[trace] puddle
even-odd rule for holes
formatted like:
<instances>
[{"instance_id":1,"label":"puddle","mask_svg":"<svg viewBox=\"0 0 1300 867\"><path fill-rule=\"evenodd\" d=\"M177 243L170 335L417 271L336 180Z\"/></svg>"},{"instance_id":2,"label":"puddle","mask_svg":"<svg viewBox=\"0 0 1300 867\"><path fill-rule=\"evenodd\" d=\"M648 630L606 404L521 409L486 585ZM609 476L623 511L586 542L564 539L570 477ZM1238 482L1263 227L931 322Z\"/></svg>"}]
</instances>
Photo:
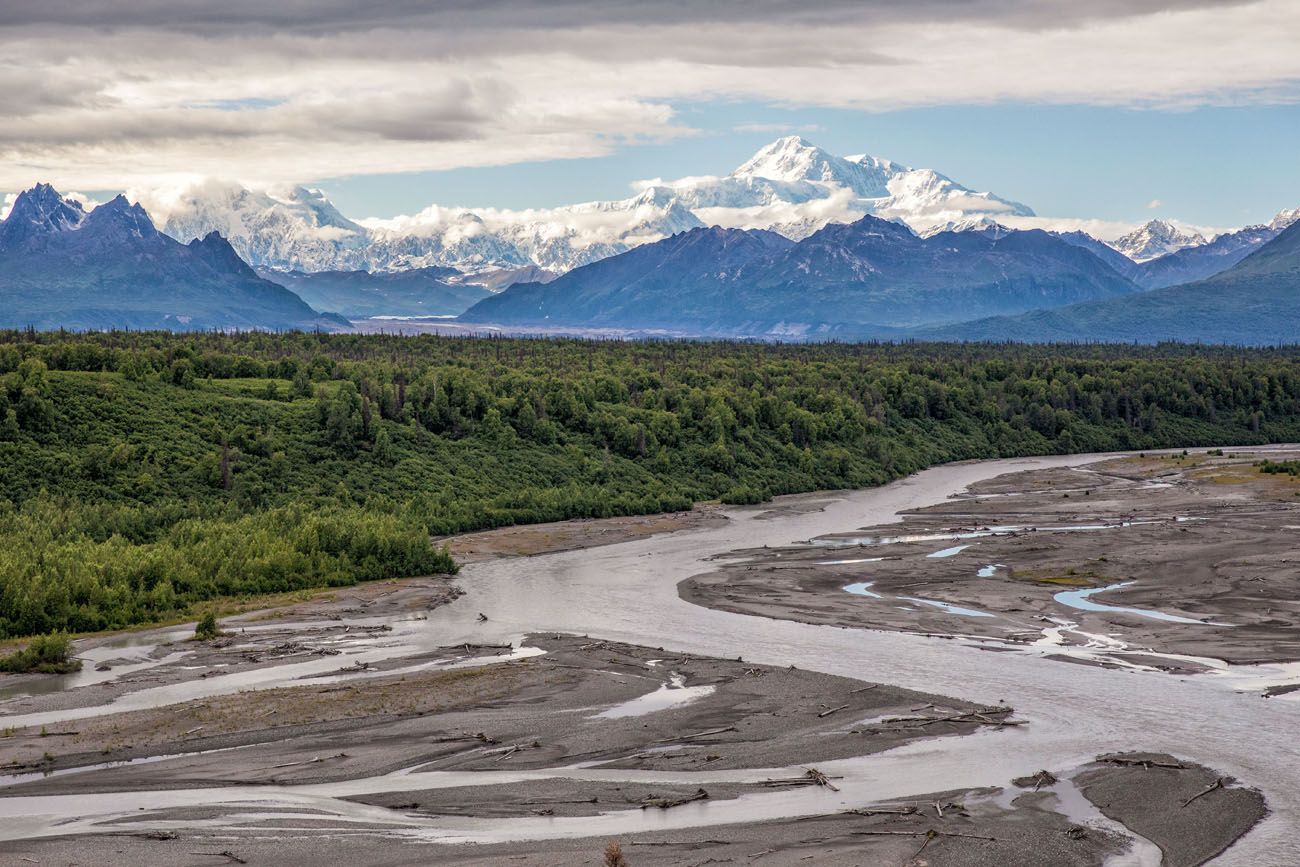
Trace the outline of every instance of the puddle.
<instances>
[{"instance_id":1,"label":"puddle","mask_svg":"<svg viewBox=\"0 0 1300 867\"><path fill-rule=\"evenodd\" d=\"M800 544L821 547L871 546L939 541L957 541L1027 533L1075 532L1096 531L1169 523L1170 519L1144 519L1138 520L1093 524L1046 526L1016 525L1001 525L971 529L958 529L928 533L906 534L887 536L822 536ZM1195 521L1203 519L1188 517L1174 517L1173 522Z\"/></svg>"},{"instance_id":2,"label":"puddle","mask_svg":"<svg viewBox=\"0 0 1300 867\"><path fill-rule=\"evenodd\" d=\"M896 597L901 600L936 607L948 613L971 617L991 617L996 616L991 613L955 605L941 601L914 597Z\"/></svg>"},{"instance_id":3,"label":"puddle","mask_svg":"<svg viewBox=\"0 0 1300 867\"><path fill-rule=\"evenodd\" d=\"M1110 606L1090 601L1090 597L1096 594L1129 586L1135 582L1129 581L1098 588L1064 591L1054 594L1054 598L1057 602L1079 610L1109 613L1123 613L1167 622L1203 625L1227 625L1225 624L1210 624L1197 619L1175 615L1153 610L1119 606Z\"/></svg>"},{"instance_id":4,"label":"puddle","mask_svg":"<svg viewBox=\"0 0 1300 867\"><path fill-rule=\"evenodd\" d=\"M980 568L977 573L977 577L986 578L995 577L997 573L997 570L1006 568L1005 564L991 564Z\"/></svg>"},{"instance_id":5,"label":"puddle","mask_svg":"<svg viewBox=\"0 0 1300 867\"><path fill-rule=\"evenodd\" d=\"M880 562L885 559L882 557L873 557L869 558L846 559L840 560L816 561L814 565L826 566L841 565L847 565L874 562Z\"/></svg>"},{"instance_id":6,"label":"puddle","mask_svg":"<svg viewBox=\"0 0 1300 867\"><path fill-rule=\"evenodd\" d=\"M1160 867L1163 863L1163 854L1158 846L1148 839L1136 833L1121 823L1107 817L1090 801L1083 794L1071 779L1062 779L1050 787L1043 789L1055 797L1058 811L1076 824L1108 831L1129 839L1132 843L1127 851L1107 857L1103 867Z\"/></svg>"},{"instance_id":7,"label":"puddle","mask_svg":"<svg viewBox=\"0 0 1300 867\"><path fill-rule=\"evenodd\" d=\"M939 608L949 613L965 616L980 617L993 617L991 613L963 607L944 602L916 597L897 596L892 598L902 601ZM843 591L851 594L874 599L886 599L883 595L871 590L872 582L860 582L841 587ZM900 606L896 606L899 610L912 611L917 609Z\"/></svg>"},{"instance_id":8,"label":"puddle","mask_svg":"<svg viewBox=\"0 0 1300 867\"><path fill-rule=\"evenodd\" d=\"M940 558L946 558L954 556L972 546L967 544L943 549L927 555L927 558L933 559Z\"/></svg>"},{"instance_id":9,"label":"puddle","mask_svg":"<svg viewBox=\"0 0 1300 867\"><path fill-rule=\"evenodd\" d=\"M715 690L715 686L709 685L686 687L684 675L673 673L669 683L663 684L655 691L624 702L591 717L595 719L614 719L641 716L683 705L712 694Z\"/></svg>"}]
</instances>

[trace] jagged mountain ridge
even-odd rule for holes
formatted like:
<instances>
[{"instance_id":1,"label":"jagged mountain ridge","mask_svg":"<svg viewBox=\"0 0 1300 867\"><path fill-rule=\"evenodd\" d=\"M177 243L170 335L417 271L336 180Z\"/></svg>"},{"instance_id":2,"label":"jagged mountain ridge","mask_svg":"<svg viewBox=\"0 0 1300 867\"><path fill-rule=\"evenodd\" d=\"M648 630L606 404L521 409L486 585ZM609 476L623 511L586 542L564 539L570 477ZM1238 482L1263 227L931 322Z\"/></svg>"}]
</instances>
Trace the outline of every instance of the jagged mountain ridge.
<instances>
[{"instance_id":1,"label":"jagged mountain ridge","mask_svg":"<svg viewBox=\"0 0 1300 867\"><path fill-rule=\"evenodd\" d=\"M317 313L292 292L257 276L221 236L213 232L184 245L158 231L143 208L119 196L87 213L76 201L64 197L46 183L20 194L0 227L0 326L85 329L127 328L206 329L245 329L334 328L347 325L346 320Z\"/></svg>"},{"instance_id":2,"label":"jagged mountain ridge","mask_svg":"<svg viewBox=\"0 0 1300 867\"><path fill-rule=\"evenodd\" d=\"M1014 316L991 318L944 327L917 330L912 336L928 339L970 340L1158 342L1164 340L1255 345L1293 342L1300 322L1300 222L1295 222L1231 267L1206 279L1125 296Z\"/></svg>"},{"instance_id":3,"label":"jagged mountain ridge","mask_svg":"<svg viewBox=\"0 0 1300 867\"><path fill-rule=\"evenodd\" d=\"M762 230L697 229L570 272L547 284L519 284L472 307L461 320L520 326L566 326L676 329L692 333L778 336L847 334L974 318L994 311L1021 311L1137 292L1138 288L1091 253L1040 230L1016 231L1001 227L920 237L904 225L868 215L851 224L831 224L798 243Z\"/></svg>"}]
</instances>

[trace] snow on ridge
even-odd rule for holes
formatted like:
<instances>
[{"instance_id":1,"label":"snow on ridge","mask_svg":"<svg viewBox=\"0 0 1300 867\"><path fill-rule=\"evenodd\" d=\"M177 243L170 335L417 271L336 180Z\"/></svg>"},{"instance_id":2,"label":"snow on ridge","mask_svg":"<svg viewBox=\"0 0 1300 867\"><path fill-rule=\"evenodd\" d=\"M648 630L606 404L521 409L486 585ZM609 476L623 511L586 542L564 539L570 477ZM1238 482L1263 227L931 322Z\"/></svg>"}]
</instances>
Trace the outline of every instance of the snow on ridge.
<instances>
[{"instance_id":1,"label":"snow on ridge","mask_svg":"<svg viewBox=\"0 0 1300 867\"><path fill-rule=\"evenodd\" d=\"M466 270L535 267L558 273L699 226L772 229L798 241L832 222L849 222L868 214L901 221L923 234L992 221L1012 228L1081 229L1097 237L1118 238L1135 234L1133 225L1037 217L1031 208L991 193L972 190L939 173L864 154L838 157L796 135L767 144L727 176L706 175L636 181L630 198L533 209L469 208L434 204L412 215L352 220L338 211L321 190L298 187L256 190L228 181L197 180L169 189L129 191L128 197L144 205L164 232L184 241L218 230L254 265L309 270L355 269L386 270L445 265ZM1173 232L1149 230L1146 248L1140 238L1128 243L1137 255L1205 240L1212 232L1168 222Z\"/></svg>"}]
</instances>

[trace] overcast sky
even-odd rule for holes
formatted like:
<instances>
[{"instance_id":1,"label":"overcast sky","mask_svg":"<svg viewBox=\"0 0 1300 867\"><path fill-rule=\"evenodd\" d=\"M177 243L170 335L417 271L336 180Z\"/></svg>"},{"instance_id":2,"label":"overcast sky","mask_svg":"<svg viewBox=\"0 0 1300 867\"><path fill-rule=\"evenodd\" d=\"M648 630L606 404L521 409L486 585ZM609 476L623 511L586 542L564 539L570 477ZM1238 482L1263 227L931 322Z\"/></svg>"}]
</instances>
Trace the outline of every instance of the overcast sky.
<instances>
[{"instance_id":1,"label":"overcast sky","mask_svg":"<svg viewBox=\"0 0 1300 867\"><path fill-rule=\"evenodd\" d=\"M1042 214L1133 220L1153 212L1207 225L1236 225L1300 203L1300 2L1196 0L822 0L613 0L587 2L354 0L104 0L0 3L0 190L18 190L45 179L66 190L106 191L219 177L254 184L304 183L323 186L351 216L389 216L433 203L521 207L625 196L636 178L726 172L766 140L794 131L840 154L863 151L944 172L964 184L1025 202Z\"/></svg>"}]
</instances>

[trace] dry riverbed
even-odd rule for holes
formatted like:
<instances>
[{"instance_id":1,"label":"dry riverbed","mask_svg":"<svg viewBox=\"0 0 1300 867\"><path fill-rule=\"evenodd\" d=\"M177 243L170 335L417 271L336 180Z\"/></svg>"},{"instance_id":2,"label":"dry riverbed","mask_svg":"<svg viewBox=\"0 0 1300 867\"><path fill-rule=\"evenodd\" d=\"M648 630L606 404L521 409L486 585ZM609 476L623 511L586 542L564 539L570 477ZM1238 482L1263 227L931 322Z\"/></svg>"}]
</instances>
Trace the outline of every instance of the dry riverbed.
<instances>
[{"instance_id":1,"label":"dry riverbed","mask_svg":"<svg viewBox=\"0 0 1300 867\"><path fill-rule=\"evenodd\" d=\"M1214 770L1165 754L1120 754L1044 773L1034 766L1003 787L928 792L880 804L842 794L834 765L943 738L982 738L983 748L1013 752L1032 718L1005 704L982 705L887 685L891 672L865 664L852 678L565 634L517 634L512 644L438 644L424 620L437 610L474 625L478 612L455 605L463 579L424 578L306 594L222 620L225 637L193 642L188 628L165 628L78 642L88 667L78 676L0 679L0 800L42 798L68 805L55 826L0 842L0 863L173 865L264 864L603 864L605 847L617 842L628 864L1095 865L1131 848L1141 865L1198 865L1222 851L1267 813L1262 795ZM981 636L1011 645L1040 638L1054 616L1072 618L1063 642L1090 631L1157 648L1251 662L1299 658L1286 582L1295 580L1279 534L1289 520L1300 526L1293 480L1258 476L1238 460L1205 457L1118 460L1083 469L1004 475L892 526L726 556L716 571L680 585L690 601L749 614L882 629ZM719 525L728 520L717 506L687 513L509 528L447 540L459 558L473 562L572 550ZM1061 608L1052 594L1130 580L1134 585L1105 592L1095 601L1174 612L1195 624ZM835 495L792 497L754 510L763 521L817 511ZM637 816L634 832L559 831L546 823L596 822ZM503 842L454 842L519 822L541 830ZM756 822L745 806L788 797L785 818ZM1016 530L953 540L951 529L1001 526ZM710 821L709 809L735 805L726 822ZM1097 530L1046 531L1066 525L1101 525ZM988 612L978 618L930 603ZM855 582L880 597L844 592ZM1152 665L1197 667L1153 656ZM923 536L880 545L880 536Z\"/></svg>"}]
</instances>

